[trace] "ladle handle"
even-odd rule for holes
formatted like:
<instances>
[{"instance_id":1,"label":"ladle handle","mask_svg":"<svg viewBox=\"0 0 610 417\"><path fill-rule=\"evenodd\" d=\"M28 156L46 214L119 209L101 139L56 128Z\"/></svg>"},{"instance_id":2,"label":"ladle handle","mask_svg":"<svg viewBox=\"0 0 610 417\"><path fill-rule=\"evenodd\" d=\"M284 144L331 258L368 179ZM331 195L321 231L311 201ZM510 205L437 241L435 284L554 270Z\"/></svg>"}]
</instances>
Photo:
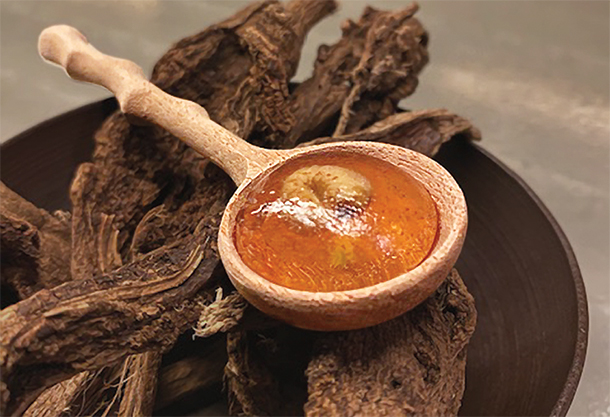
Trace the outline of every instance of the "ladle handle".
<instances>
[{"instance_id":1,"label":"ladle handle","mask_svg":"<svg viewBox=\"0 0 610 417\"><path fill-rule=\"evenodd\" d=\"M256 175L274 160L275 151L262 149L249 144L228 130L211 120L204 108L193 102L177 98L166 93L148 81L140 67L133 62L105 55L89 44L85 36L73 27L62 25L46 28L39 37L38 49L41 56L45 59L63 67L72 79L92 83L105 87L115 95L123 112L158 125L162 127L225 170L238 185L248 176Z\"/></svg>"}]
</instances>

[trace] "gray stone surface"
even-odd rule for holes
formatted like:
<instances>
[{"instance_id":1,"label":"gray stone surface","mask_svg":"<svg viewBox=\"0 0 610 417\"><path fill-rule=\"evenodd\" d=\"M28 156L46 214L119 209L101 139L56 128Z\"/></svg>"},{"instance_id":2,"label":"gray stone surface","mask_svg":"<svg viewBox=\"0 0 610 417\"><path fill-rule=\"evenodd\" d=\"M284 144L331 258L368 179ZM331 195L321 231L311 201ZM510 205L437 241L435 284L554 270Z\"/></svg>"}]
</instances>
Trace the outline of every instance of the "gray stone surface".
<instances>
[{"instance_id":1,"label":"gray stone surface","mask_svg":"<svg viewBox=\"0 0 610 417\"><path fill-rule=\"evenodd\" d=\"M494 1L450 2L423 2L419 16L431 33L431 63L425 70L417 93L403 104L410 108L445 107L471 119L483 131L483 145L518 173L534 189L556 217L573 245L586 283L590 309L590 342L584 374L569 415L610 416L609 351L610 308L609 249L609 122L609 2L498 2ZM35 124L65 111L109 95L99 88L70 82L62 72L44 65L36 53L36 39L41 30L50 24L67 23L80 28L101 51L135 60L150 74L153 63L171 43L229 15L244 5L244 1L0 1L0 140L5 140ZM347 17L357 18L366 2L344 1L340 11L317 26L308 38L297 79L308 76L319 43L331 43L340 36L339 24ZM375 6L385 9L397 8L407 4L402 1L376 1Z\"/></svg>"}]
</instances>

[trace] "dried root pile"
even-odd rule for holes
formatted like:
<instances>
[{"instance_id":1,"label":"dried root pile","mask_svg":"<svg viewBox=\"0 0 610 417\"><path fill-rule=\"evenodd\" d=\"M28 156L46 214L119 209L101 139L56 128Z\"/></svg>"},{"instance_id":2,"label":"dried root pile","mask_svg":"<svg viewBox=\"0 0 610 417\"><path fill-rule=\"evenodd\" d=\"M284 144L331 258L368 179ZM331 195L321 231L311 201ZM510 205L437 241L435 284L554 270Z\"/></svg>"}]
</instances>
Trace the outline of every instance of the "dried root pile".
<instances>
[{"instance_id":1,"label":"dried root pile","mask_svg":"<svg viewBox=\"0 0 610 417\"><path fill-rule=\"evenodd\" d=\"M90 415L142 416L163 410L194 393L216 392L223 379L231 413L261 415L456 415L464 387L465 349L474 328L476 314L472 298L455 270L433 296L416 309L392 321L364 330L334 333L307 332L279 324L255 311L230 287L219 260L216 245L219 219L235 187L226 175L180 141L157 127L133 125L118 111L106 120L95 136L93 160L78 167L70 192L72 212L48 214L1 185L2 290L14 292L20 300L0 311L1 414L37 416ZM428 35L415 16L417 4L390 13L367 7L357 22L349 21L342 26L342 36L335 44L320 46L312 77L297 86L291 84L308 30L337 7L333 0L266 1L252 4L225 21L176 43L157 63L150 80L168 93L203 104L212 119L254 144L277 148L345 140L386 141L434 156L441 144L459 134L477 140L480 132L466 120L443 109L403 112L397 103L415 91L420 70L428 63ZM192 341L193 327L202 338Z\"/></svg>"}]
</instances>

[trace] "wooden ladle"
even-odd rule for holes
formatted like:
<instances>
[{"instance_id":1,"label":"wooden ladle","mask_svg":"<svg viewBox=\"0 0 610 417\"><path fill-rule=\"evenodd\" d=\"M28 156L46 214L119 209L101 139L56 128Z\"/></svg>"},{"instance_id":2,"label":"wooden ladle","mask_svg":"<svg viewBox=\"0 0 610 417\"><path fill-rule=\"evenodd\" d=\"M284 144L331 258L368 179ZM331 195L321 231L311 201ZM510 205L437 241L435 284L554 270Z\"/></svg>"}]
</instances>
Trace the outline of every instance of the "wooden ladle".
<instances>
[{"instance_id":1,"label":"wooden ladle","mask_svg":"<svg viewBox=\"0 0 610 417\"><path fill-rule=\"evenodd\" d=\"M256 147L243 140L210 119L205 109L195 103L168 95L147 80L141 68L132 62L108 56L95 49L80 32L69 26L60 25L47 28L40 35L38 48L42 58L62 66L71 78L100 85L111 91L116 96L122 112L159 125L225 170L239 187L226 207L220 227L218 242L221 258L229 277L239 292L251 303L263 312L295 326L315 330L345 330L366 327L391 319L413 308L434 292L447 275L457 259L462 247L467 227L467 209L462 191L448 172L433 160L419 153L388 144L365 142L341 142L289 150L269 150ZM366 155L394 164L422 184L429 193L437 207L439 223L438 238L428 257L414 269L387 281L359 289L331 292L314 292L294 290L271 282L251 270L239 256L235 244L236 217L245 201L244 197L251 188L288 160L314 154L333 154L341 152Z\"/></svg>"}]
</instances>

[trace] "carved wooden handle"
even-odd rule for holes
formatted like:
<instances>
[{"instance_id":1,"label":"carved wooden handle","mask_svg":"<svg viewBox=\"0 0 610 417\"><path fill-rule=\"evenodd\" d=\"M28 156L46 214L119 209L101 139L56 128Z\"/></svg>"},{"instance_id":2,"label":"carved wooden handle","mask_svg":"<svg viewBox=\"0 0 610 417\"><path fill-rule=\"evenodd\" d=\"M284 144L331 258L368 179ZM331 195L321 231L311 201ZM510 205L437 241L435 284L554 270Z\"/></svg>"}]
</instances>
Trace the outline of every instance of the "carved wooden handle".
<instances>
[{"instance_id":1,"label":"carved wooden handle","mask_svg":"<svg viewBox=\"0 0 610 417\"><path fill-rule=\"evenodd\" d=\"M249 144L210 119L205 109L193 102L177 98L165 93L146 79L141 68L131 61L108 56L95 49L79 31L72 27L63 24L46 28L40 35L38 46L40 55L46 60L62 66L71 78L103 86L115 95L123 112L154 123L162 127L203 155L209 158L227 172L238 185L247 177L251 177L257 174L272 162L279 158L279 152L258 148Z\"/></svg>"}]
</instances>

